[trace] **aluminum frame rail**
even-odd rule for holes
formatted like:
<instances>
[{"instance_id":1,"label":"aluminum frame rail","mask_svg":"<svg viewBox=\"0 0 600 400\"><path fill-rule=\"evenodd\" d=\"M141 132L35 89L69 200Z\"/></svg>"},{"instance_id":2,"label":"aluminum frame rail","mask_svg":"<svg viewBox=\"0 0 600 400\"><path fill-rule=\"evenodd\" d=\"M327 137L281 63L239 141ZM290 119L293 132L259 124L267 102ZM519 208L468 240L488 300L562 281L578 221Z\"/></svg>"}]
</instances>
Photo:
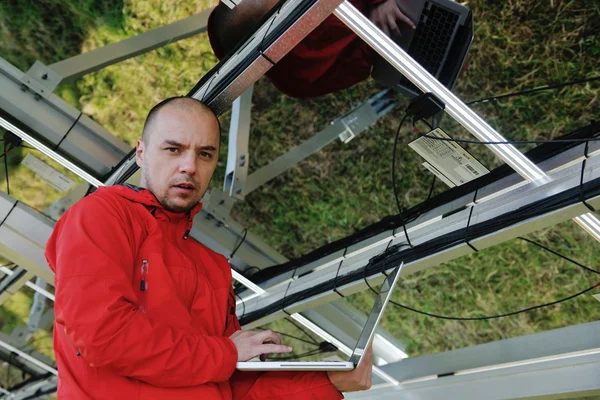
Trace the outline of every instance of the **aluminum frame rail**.
<instances>
[{"instance_id":1,"label":"aluminum frame rail","mask_svg":"<svg viewBox=\"0 0 600 400\"><path fill-rule=\"evenodd\" d=\"M14 339L0 332L0 354L2 359L7 360L12 359L14 363L18 363L28 373L34 376L42 376L48 374L57 375L57 371L52 360L48 357L40 353L36 352L21 350L17 344L13 343Z\"/></svg>"},{"instance_id":2,"label":"aluminum frame rail","mask_svg":"<svg viewBox=\"0 0 600 400\"><path fill-rule=\"evenodd\" d=\"M512 174L482 187L477 190L477 198L474 200L475 192L466 193L459 197L440 206L426 212L413 222L407 223L407 230L409 234L430 224L438 222L445 216L466 208L475 203L482 204L504 194L515 191L530 182L514 172ZM298 266L295 270L282 273L259 284L261 288L265 289L288 283L297 276L301 276L333 265L337 268L339 262L352 256L352 253L361 248L358 244L349 252L342 248L327 256ZM580 162L588 157L600 155L600 141L592 141L587 144L580 144L543 161L538 165L547 174L553 174ZM364 246L376 246L382 240L376 235L363 240ZM401 226L396 228L396 234L403 234ZM247 293L241 293L242 298L247 299Z\"/></svg>"},{"instance_id":3,"label":"aluminum frame rail","mask_svg":"<svg viewBox=\"0 0 600 400\"><path fill-rule=\"evenodd\" d=\"M0 267L0 290L0 306L34 277L34 274L17 265L13 270L5 269L5 267Z\"/></svg>"},{"instance_id":4,"label":"aluminum frame rail","mask_svg":"<svg viewBox=\"0 0 600 400\"><path fill-rule=\"evenodd\" d=\"M434 78L428 71L415 61L391 39L387 36L349 2L347 0L333 13L368 44L415 85L424 92L432 92L446 105L445 111L470 132L481 141L498 142L507 141L477 114L447 88ZM543 182L549 178L543 171L511 144L500 144L498 145L486 145L497 155L523 177L530 180ZM591 213L587 213L574 218L575 222L596 239L600 242L600 222L596 216Z\"/></svg>"},{"instance_id":5,"label":"aluminum frame rail","mask_svg":"<svg viewBox=\"0 0 600 400\"><path fill-rule=\"evenodd\" d=\"M0 126L11 131L90 183L96 186L100 185L104 177L124 159L131 150L125 143L111 134L91 119L65 102L56 95L40 96L22 82L26 74L0 58L0 120Z\"/></svg>"},{"instance_id":6,"label":"aluminum frame rail","mask_svg":"<svg viewBox=\"0 0 600 400\"><path fill-rule=\"evenodd\" d=\"M281 285L268 289L265 295L252 297L244 301L244 307L238 307L238 316L241 323L248 327L254 327L316 306L340 298L340 294L347 296L366 289L367 285L361 277L352 282L337 286L337 291L328 290L289 304L272 313L274 304L282 304L284 298L310 289L324 282L330 282L339 277L362 271L372 257L382 253L390 246L407 242L404 232L401 228L387 231L325 257L314 264L313 272L288 281L288 284ZM590 182L600 186L600 153L587 159L585 163L585 169L582 175L583 162L573 164L550 175L552 179L544 184L532 182L517 189L480 204L476 202L444 216L425 215L419 218L407 230L414 247L455 232L463 231L469 222L473 226L510 213L519 208L532 205L550 196L570 190L578 189L583 178L583 184ZM480 250L502 242L558 223L589 211L581 201L568 206L519 222L493 233L480 237L470 237L470 244ZM474 252L465 242L448 249L440 251L406 263L402 272L404 276ZM372 286L379 284L384 278L383 274L378 272L366 278ZM600 207L600 195L586 201L594 208ZM264 309L269 309L270 315L262 315ZM390 264L387 269L394 268Z\"/></svg>"},{"instance_id":7,"label":"aluminum frame rail","mask_svg":"<svg viewBox=\"0 0 600 400\"><path fill-rule=\"evenodd\" d=\"M553 330L430 355L409 358L400 362L383 366L382 370L400 382L397 386L380 385L366 392L349 393L344 396L349 399L398 399L402 400L459 399L471 400L526 398L570 398L576 394L581 397L600 394L600 322L592 322Z\"/></svg>"},{"instance_id":8,"label":"aluminum frame rail","mask_svg":"<svg viewBox=\"0 0 600 400\"><path fill-rule=\"evenodd\" d=\"M52 64L47 67L50 71L40 70L34 70L35 64L28 73L29 75L42 77L44 73L53 72L57 74L61 81L74 79L99 70L105 67L153 50L177 41L191 37L206 31L209 16L212 10L208 9L199 13L175 22L140 34L90 51Z\"/></svg>"},{"instance_id":9,"label":"aluminum frame rail","mask_svg":"<svg viewBox=\"0 0 600 400\"><path fill-rule=\"evenodd\" d=\"M38 399L47 394L55 392L58 386L58 377L54 376L49 376L49 377L34 381L14 390L5 396L0 396L0 399L7 400L25 400Z\"/></svg>"}]
</instances>

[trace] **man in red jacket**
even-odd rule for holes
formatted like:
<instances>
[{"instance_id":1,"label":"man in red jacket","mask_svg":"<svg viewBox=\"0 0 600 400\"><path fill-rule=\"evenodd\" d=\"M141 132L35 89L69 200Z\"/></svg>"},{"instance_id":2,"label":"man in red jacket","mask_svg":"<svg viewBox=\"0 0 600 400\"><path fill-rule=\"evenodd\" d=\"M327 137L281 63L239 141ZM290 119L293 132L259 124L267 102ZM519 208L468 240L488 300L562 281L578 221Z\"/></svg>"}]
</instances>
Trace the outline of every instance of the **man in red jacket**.
<instances>
[{"instance_id":1,"label":"man in red jacket","mask_svg":"<svg viewBox=\"0 0 600 400\"><path fill-rule=\"evenodd\" d=\"M140 187L122 185L99 189L70 208L58 222L47 244L46 257L55 275L56 289L54 347L59 373L58 395L60 399L195 399L340 399L341 392L367 389L370 385L372 367L370 358L357 369L349 372L235 372L236 363L267 354L291 351L273 332L241 331L236 315L231 273L227 259L188 237L193 218L201 209L200 199L207 188L217 163L220 137L218 119L205 105L191 98L173 98L158 104L150 112L137 148L136 160L142 171Z\"/></svg>"},{"instance_id":2,"label":"man in red jacket","mask_svg":"<svg viewBox=\"0 0 600 400\"><path fill-rule=\"evenodd\" d=\"M307 98L320 96L347 88L368 78L371 73L374 53L370 47L334 15L330 15L283 58L266 73L270 81L283 93L289 96L299 98ZM238 44L241 39L249 32L256 28L256 24L277 4L279 0L244 0L232 10L222 3L215 8L209 18L207 29L212 48L216 56L221 59ZM414 23L402 13L395 0L349 0L358 10L369 17L373 23L389 35L400 35L398 24L403 23L415 28Z\"/></svg>"}]
</instances>

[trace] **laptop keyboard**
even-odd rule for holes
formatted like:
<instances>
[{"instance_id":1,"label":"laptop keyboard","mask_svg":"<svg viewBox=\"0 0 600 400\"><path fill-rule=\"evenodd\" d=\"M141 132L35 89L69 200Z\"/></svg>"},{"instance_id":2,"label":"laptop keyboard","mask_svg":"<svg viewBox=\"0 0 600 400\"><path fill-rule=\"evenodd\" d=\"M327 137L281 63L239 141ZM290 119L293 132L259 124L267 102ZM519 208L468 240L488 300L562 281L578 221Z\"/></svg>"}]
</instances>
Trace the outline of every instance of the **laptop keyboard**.
<instances>
[{"instance_id":1,"label":"laptop keyboard","mask_svg":"<svg viewBox=\"0 0 600 400\"><path fill-rule=\"evenodd\" d=\"M459 18L459 14L447 9L426 1L408 52L411 56L429 72L437 77L439 71L444 58L453 36L454 30Z\"/></svg>"}]
</instances>

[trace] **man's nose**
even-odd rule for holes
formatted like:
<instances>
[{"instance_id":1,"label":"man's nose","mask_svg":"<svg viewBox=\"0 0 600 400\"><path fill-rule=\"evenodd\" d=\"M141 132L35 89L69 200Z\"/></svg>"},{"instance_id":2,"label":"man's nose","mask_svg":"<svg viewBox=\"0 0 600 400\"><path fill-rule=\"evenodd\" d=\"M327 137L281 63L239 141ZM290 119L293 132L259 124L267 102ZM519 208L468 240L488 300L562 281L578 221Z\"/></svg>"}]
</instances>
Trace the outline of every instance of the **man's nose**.
<instances>
[{"instance_id":1,"label":"man's nose","mask_svg":"<svg viewBox=\"0 0 600 400\"><path fill-rule=\"evenodd\" d=\"M192 152L189 151L184 153L183 157L180 158L179 172L185 174L194 175L196 171L196 163L197 159L196 155Z\"/></svg>"}]
</instances>

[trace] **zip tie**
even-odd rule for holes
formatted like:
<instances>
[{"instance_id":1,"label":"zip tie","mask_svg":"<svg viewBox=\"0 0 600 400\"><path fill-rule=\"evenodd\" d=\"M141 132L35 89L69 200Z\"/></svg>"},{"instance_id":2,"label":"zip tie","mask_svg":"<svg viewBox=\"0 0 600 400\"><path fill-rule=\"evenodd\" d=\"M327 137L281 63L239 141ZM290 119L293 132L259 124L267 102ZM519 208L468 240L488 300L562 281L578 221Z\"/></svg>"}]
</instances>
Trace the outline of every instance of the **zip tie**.
<instances>
[{"instance_id":1,"label":"zip tie","mask_svg":"<svg viewBox=\"0 0 600 400\"><path fill-rule=\"evenodd\" d=\"M579 188L580 190L580 200L591 212L595 212L596 210L588 203L587 202L584 195L583 185L583 181L586 163L587 162L587 158L585 158L582 163Z\"/></svg>"},{"instance_id":2,"label":"zip tie","mask_svg":"<svg viewBox=\"0 0 600 400\"><path fill-rule=\"evenodd\" d=\"M344 260L341 260L338 267L335 278L334 279L334 284L333 291L338 294L341 298L344 298L345 296L337 290L337 283L338 275Z\"/></svg>"}]
</instances>

